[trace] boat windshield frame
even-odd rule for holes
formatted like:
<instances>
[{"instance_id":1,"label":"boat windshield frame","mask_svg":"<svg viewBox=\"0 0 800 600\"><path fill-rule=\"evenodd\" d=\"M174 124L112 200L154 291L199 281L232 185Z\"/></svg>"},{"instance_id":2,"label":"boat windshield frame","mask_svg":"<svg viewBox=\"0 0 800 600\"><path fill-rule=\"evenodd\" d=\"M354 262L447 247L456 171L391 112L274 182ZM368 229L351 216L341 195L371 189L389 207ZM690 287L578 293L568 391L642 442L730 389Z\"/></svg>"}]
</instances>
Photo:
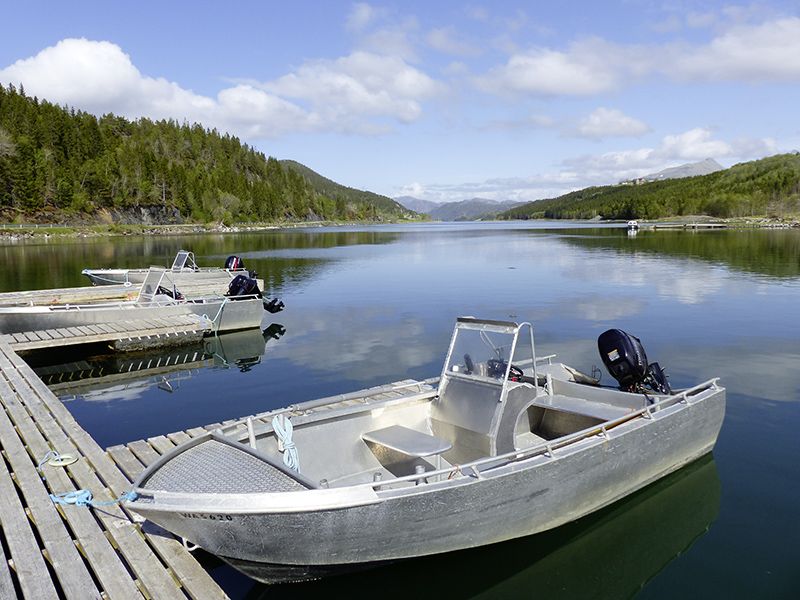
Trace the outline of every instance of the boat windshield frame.
<instances>
[{"instance_id":1,"label":"boat windshield frame","mask_svg":"<svg viewBox=\"0 0 800 600\"><path fill-rule=\"evenodd\" d=\"M168 271L162 267L151 266L140 288L136 301L137 304L151 304L155 302L155 297L158 293L158 287L167 287L177 292L174 282L168 275ZM165 286L164 283L169 284Z\"/></svg>"},{"instance_id":2,"label":"boat windshield frame","mask_svg":"<svg viewBox=\"0 0 800 600\"><path fill-rule=\"evenodd\" d=\"M459 317L456 321L447 354L442 369L440 381L440 390L445 388L448 380L455 379L467 380L476 383L501 387L498 401L503 402L506 397L510 383L516 383L509 380L512 364L516 367L528 367L528 360L517 362L512 360L517 354L517 349L526 341L520 336L527 328L530 345L530 365L533 371L532 380L534 387L538 388L537 382L535 344L532 324L528 322L519 323L508 321L478 319L471 317ZM460 333L469 331L477 331L482 335L493 333L513 336L509 347L508 358L505 362L505 368L502 378L486 376L482 374L460 372L450 366L453 359Z\"/></svg>"},{"instance_id":3,"label":"boat windshield frame","mask_svg":"<svg viewBox=\"0 0 800 600\"><path fill-rule=\"evenodd\" d=\"M190 251L179 250L170 269L173 272L182 272L187 270L194 271L198 270L195 260L194 253Z\"/></svg>"}]
</instances>

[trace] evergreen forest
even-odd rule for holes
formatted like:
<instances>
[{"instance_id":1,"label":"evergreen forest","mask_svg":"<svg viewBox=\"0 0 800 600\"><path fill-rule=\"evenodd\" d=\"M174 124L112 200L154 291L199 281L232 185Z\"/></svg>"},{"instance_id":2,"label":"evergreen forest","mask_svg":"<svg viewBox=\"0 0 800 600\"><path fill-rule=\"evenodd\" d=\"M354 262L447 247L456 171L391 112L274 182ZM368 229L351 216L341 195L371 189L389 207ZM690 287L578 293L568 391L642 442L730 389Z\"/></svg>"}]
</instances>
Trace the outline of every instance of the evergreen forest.
<instances>
[{"instance_id":1,"label":"evergreen forest","mask_svg":"<svg viewBox=\"0 0 800 600\"><path fill-rule=\"evenodd\" d=\"M800 153L790 153L744 163L706 175L641 183L626 182L621 184L586 188L554 198L536 201L516 207L499 215L499 219L591 219L599 216L605 219L654 219L687 215L705 215L722 218L765 216L775 218L782 218L800 213Z\"/></svg>"},{"instance_id":2,"label":"evergreen forest","mask_svg":"<svg viewBox=\"0 0 800 600\"><path fill-rule=\"evenodd\" d=\"M319 190L309 178L309 168L291 168L241 142L238 138L196 124L178 123L172 120L152 121L144 118L134 121L110 114L99 117L26 95L23 87L0 87L0 222L132 222L145 213L158 222L225 222L270 222L324 220L387 220L416 216L390 199L333 184Z\"/></svg>"}]
</instances>

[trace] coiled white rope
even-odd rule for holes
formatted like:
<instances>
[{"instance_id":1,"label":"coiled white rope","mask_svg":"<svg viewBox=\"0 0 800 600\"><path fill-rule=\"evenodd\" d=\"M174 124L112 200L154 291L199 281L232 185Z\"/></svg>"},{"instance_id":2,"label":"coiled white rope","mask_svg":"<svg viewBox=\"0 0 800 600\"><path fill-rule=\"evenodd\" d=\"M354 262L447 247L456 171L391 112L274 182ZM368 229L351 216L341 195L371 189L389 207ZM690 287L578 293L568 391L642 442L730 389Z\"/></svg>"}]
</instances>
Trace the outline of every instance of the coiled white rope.
<instances>
[{"instance_id":1,"label":"coiled white rope","mask_svg":"<svg viewBox=\"0 0 800 600\"><path fill-rule=\"evenodd\" d=\"M272 425L278 439L279 451L283 451L283 462L290 470L299 471L299 458L297 449L292 439L293 427L291 421L282 414L274 416L272 421Z\"/></svg>"}]
</instances>

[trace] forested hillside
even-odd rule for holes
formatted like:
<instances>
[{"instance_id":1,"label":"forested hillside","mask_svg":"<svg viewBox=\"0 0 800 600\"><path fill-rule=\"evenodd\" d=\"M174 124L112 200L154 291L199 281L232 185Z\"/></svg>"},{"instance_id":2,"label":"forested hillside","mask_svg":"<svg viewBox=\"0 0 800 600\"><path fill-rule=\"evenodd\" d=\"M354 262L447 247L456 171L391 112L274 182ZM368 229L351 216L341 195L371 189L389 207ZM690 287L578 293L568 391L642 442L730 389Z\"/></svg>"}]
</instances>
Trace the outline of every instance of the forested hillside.
<instances>
[{"instance_id":1,"label":"forested hillside","mask_svg":"<svg viewBox=\"0 0 800 600\"><path fill-rule=\"evenodd\" d=\"M373 207L379 213L384 213L399 216L410 211L391 198L374 193L344 186L328 179L304 165L292 160L280 160L281 165L290 170L298 173L305 178L312 187L319 193L340 203L351 203Z\"/></svg>"},{"instance_id":2,"label":"forested hillside","mask_svg":"<svg viewBox=\"0 0 800 600\"><path fill-rule=\"evenodd\" d=\"M556 198L532 202L502 213L498 218L505 219L550 218L555 219L586 219L600 216L606 219L650 219L686 215L707 215L717 217L733 217L764 216L779 217L800 213L800 154L795 153L775 156L736 165L730 168L701 176L650 182L639 185L627 184L588 188L566 194Z\"/></svg>"},{"instance_id":3,"label":"forested hillside","mask_svg":"<svg viewBox=\"0 0 800 600\"><path fill-rule=\"evenodd\" d=\"M276 158L269 158L233 137L195 124L180 124L174 121L129 120L109 114L99 117L26 96L23 89L0 86L0 222L18 219L47 221L114 220L147 213L164 222L218 222L341 219L384 219L400 217L405 210L371 202L369 198L334 198L320 192L296 169L285 168Z\"/></svg>"}]
</instances>

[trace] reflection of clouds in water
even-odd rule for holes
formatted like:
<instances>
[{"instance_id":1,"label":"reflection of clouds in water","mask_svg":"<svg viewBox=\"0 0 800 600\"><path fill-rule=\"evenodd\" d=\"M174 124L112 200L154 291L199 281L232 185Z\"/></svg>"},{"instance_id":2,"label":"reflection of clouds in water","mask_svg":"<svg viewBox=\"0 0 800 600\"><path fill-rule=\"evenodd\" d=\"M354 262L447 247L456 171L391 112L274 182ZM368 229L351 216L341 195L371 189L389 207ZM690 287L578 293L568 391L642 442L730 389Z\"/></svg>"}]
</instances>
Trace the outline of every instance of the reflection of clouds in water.
<instances>
[{"instance_id":1,"label":"reflection of clouds in water","mask_svg":"<svg viewBox=\"0 0 800 600\"><path fill-rule=\"evenodd\" d=\"M146 392L146 388L155 384L145 385L138 384L134 386L128 385L116 385L94 389L90 391L76 394L72 397L68 396L59 396L65 402L73 400L91 402L127 401L138 400L144 396Z\"/></svg>"},{"instance_id":2,"label":"reflection of clouds in water","mask_svg":"<svg viewBox=\"0 0 800 600\"><path fill-rule=\"evenodd\" d=\"M273 356L288 360L295 365L320 375L343 373L348 380L367 381L382 377L392 377L443 358L447 348L434 343L426 332L423 323L417 319L406 317L401 319L399 314L391 309L377 307L361 309L339 308L308 308L304 310L302 322L293 324L287 320L286 326L291 335L291 344L275 345Z\"/></svg>"},{"instance_id":3,"label":"reflection of clouds in water","mask_svg":"<svg viewBox=\"0 0 800 600\"><path fill-rule=\"evenodd\" d=\"M561 318L571 316L590 321L610 321L632 316L642 311L646 304L644 300L627 297L611 297L593 296L576 300L566 298L558 305L557 314Z\"/></svg>"},{"instance_id":4,"label":"reflection of clouds in water","mask_svg":"<svg viewBox=\"0 0 800 600\"><path fill-rule=\"evenodd\" d=\"M678 348L669 353L668 371L674 375L672 380L695 380L699 372L702 379L719 377L721 385L727 388L730 393L779 402L800 402L800 350L796 343L780 343L773 339L762 340L754 338L741 345L732 344L715 348Z\"/></svg>"},{"instance_id":5,"label":"reflection of clouds in water","mask_svg":"<svg viewBox=\"0 0 800 600\"><path fill-rule=\"evenodd\" d=\"M598 282L609 283L630 287L648 287L654 290L658 296L677 300L681 304L693 305L701 303L723 289L729 282L728 272L724 269L687 260L670 260L663 257L637 256L613 256L603 253L599 260L593 260L590 254L583 260L575 260L567 275L589 282Z\"/></svg>"},{"instance_id":6,"label":"reflection of clouds in water","mask_svg":"<svg viewBox=\"0 0 800 600\"><path fill-rule=\"evenodd\" d=\"M125 383L103 383L101 378L80 380L75 382L76 387L81 387L85 391L72 392L66 387L57 391L56 395L64 402L74 401L95 402L128 401L142 399L150 393L156 391L164 395L168 395L178 390L182 381L190 378L198 374L199 370L189 370L184 366L178 366L174 372L154 376L143 374L137 379L133 371L134 379ZM110 378L119 377L115 373Z\"/></svg>"}]
</instances>

